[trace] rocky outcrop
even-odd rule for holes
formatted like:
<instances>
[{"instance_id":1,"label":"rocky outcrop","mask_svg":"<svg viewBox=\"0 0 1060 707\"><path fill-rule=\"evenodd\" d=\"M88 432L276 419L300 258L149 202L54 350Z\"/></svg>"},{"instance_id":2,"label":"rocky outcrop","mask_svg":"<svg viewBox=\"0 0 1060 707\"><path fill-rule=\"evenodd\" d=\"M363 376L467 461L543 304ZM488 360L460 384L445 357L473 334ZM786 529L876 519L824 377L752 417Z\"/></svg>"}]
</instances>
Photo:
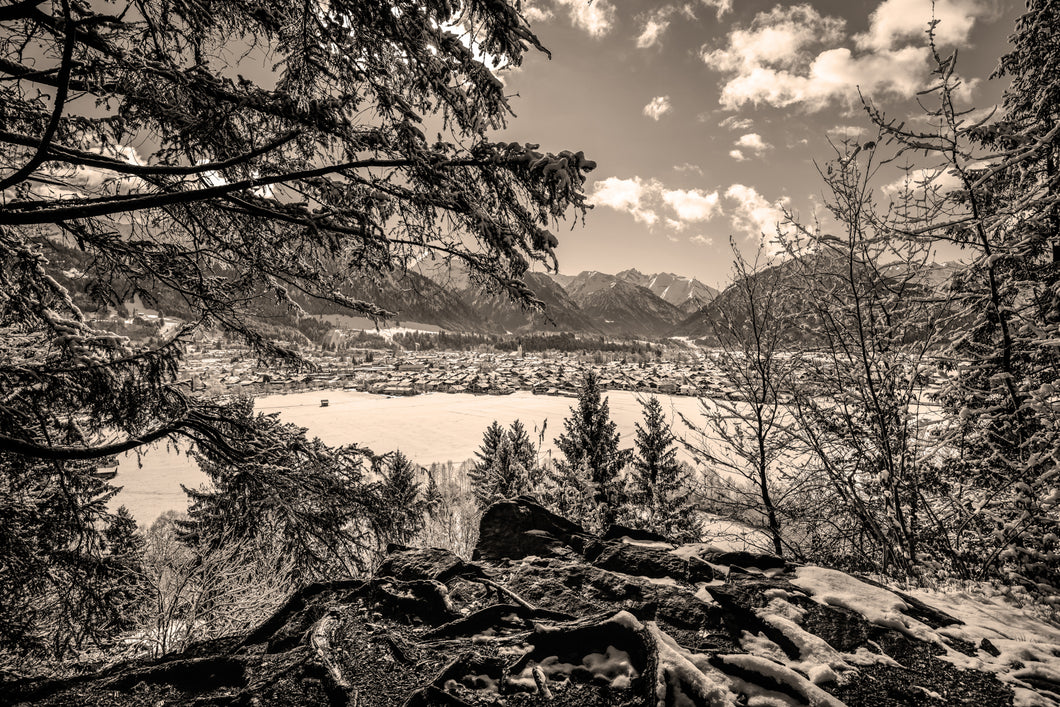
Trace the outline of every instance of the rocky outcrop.
<instances>
[{"instance_id":1,"label":"rocky outcrop","mask_svg":"<svg viewBox=\"0 0 1060 707\"><path fill-rule=\"evenodd\" d=\"M256 631L162 661L125 665L74 681L7 685L0 690L0 703L163 705L713 705L778 704L801 705L1011 705L1016 693L1025 704L1048 704L1060 694L1046 670L1033 671L1037 654L1029 642L1015 662L1008 646L960 639L961 621L923 602L841 572L794 565L767 555L724 553L706 544L679 546L653 536L634 537L619 530L596 538L526 498L496 503L485 512L475 562L466 562L444 551L395 547L373 579L314 585L301 590Z\"/></svg>"}]
</instances>

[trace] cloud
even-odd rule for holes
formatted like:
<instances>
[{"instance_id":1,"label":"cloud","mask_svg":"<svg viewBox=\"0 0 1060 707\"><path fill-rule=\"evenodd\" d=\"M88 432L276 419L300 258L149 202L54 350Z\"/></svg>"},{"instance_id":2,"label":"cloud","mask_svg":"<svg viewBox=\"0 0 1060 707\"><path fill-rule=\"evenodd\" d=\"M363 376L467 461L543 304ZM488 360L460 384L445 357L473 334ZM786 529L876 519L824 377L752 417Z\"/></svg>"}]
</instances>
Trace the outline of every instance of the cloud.
<instances>
[{"instance_id":1,"label":"cloud","mask_svg":"<svg viewBox=\"0 0 1060 707\"><path fill-rule=\"evenodd\" d=\"M730 116L719 122L719 127L723 127L732 130L747 130L753 127L753 120L749 118L739 118L735 116Z\"/></svg>"},{"instance_id":2,"label":"cloud","mask_svg":"<svg viewBox=\"0 0 1060 707\"><path fill-rule=\"evenodd\" d=\"M748 133L741 136L734 144L739 148L749 150L759 156L773 146L765 142L759 134L755 133Z\"/></svg>"},{"instance_id":3,"label":"cloud","mask_svg":"<svg viewBox=\"0 0 1060 707\"><path fill-rule=\"evenodd\" d=\"M689 238L690 242L696 245L703 246L711 246L714 242L712 238L698 234Z\"/></svg>"},{"instance_id":4,"label":"cloud","mask_svg":"<svg viewBox=\"0 0 1060 707\"><path fill-rule=\"evenodd\" d=\"M716 19L720 20L724 15L732 11L733 0L700 0L701 3L707 7L715 10Z\"/></svg>"},{"instance_id":5,"label":"cloud","mask_svg":"<svg viewBox=\"0 0 1060 707\"><path fill-rule=\"evenodd\" d=\"M668 18L658 15L647 18L641 33L638 37L636 42L636 46L642 49L649 48L659 43L661 37L669 27L670 22Z\"/></svg>"},{"instance_id":6,"label":"cloud","mask_svg":"<svg viewBox=\"0 0 1060 707\"><path fill-rule=\"evenodd\" d=\"M554 14L550 8L540 6L536 4L524 3L522 13L529 22L543 22L553 18Z\"/></svg>"},{"instance_id":7,"label":"cloud","mask_svg":"<svg viewBox=\"0 0 1060 707\"><path fill-rule=\"evenodd\" d=\"M663 115L671 110L671 106L669 96L656 96L643 109L644 114L657 122Z\"/></svg>"},{"instance_id":8,"label":"cloud","mask_svg":"<svg viewBox=\"0 0 1060 707\"><path fill-rule=\"evenodd\" d=\"M934 18L938 22L934 30L936 44L952 46L966 43L977 18L988 14L989 10L985 2L977 0L934 0L933 4L921 0L884 0L870 15L869 31L854 38L858 48L880 51L892 50L904 41L912 41L917 44L924 44L929 23Z\"/></svg>"},{"instance_id":9,"label":"cloud","mask_svg":"<svg viewBox=\"0 0 1060 707\"><path fill-rule=\"evenodd\" d=\"M686 162L674 166L673 170L679 173L693 173L702 176L703 172L702 168L698 165Z\"/></svg>"},{"instance_id":10,"label":"cloud","mask_svg":"<svg viewBox=\"0 0 1060 707\"><path fill-rule=\"evenodd\" d=\"M773 202L767 201L754 187L741 184L733 184L726 191L724 196L731 206L730 217L734 228L752 238L764 235L771 240L776 236L779 223L782 231L785 219L783 208L790 201L786 197Z\"/></svg>"},{"instance_id":11,"label":"cloud","mask_svg":"<svg viewBox=\"0 0 1060 707\"><path fill-rule=\"evenodd\" d=\"M661 185L654 180L646 182L639 177L635 176L630 179L611 177L596 183L589 200L592 204L604 206L629 213L637 221L652 227L658 220L658 215L652 208L648 208L646 204L650 194L661 190Z\"/></svg>"},{"instance_id":12,"label":"cloud","mask_svg":"<svg viewBox=\"0 0 1060 707\"><path fill-rule=\"evenodd\" d=\"M705 221L720 213L719 196L717 191L709 193L697 189L687 190L678 190L663 191L662 196L663 201L673 209L680 221L685 222Z\"/></svg>"},{"instance_id":13,"label":"cloud","mask_svg":"<svg viewBox=\"0 0 1060 707\"><path fill-rule=\"evenodd\" d=\"M836 125L826 131L828 135L842 139L853 139L862 135L865 131L864 127L853 125Z\"/></svg>"},{"instance_id":14,"label":"cloud","mask_svg":"<svg viewBox=\"0 0 1060 707\"><path fill-rule=\"evenodd\" d=\"M822 15L807 3L758 13L746 27L733 29L720 46L705 46L700 50L703 61L724 76L719 101L724 108L735 109L747 104L766 104L781 108L797 105L811 111L820 110L833 102L854 103L858 88L867 93L912 97L926 85L930 55L922 32L930 18L931 4L920 0L884 0L871 15L868 32L848 37L845 19ZM940 44L965 42L976 17L985 13L977 0L937 0L936 15L941 21L935 31ZM904 45L907 39L917 40L915 46ZM974 82L966 84L966 90L974 89ZM847 45L852 41L857 52Z\"/></svg>"},{"instance_id":15,"label":"cloud","mask_svg":"<svg viewBox=\"0 0 1060 707\"><path fill-rule=\"evenodd\" d=\"M631 178L610 177L595 183L589 199L590 203L630 214L635 220L650 227L660 224L673 231L683 230L690 224L709 220L721 214L720 194L716 191L709 192L699 189L670 189L656 179L645 180L636 175Z\"/></svg>"},{"instance_id":16,"label":"cloud","mask_svg":"<svg viewBox=\"0 0 1060 707\"><path fill-rule=\"evenodd\" d=\"M729 152L729 156L733 159L737 161L745 161L747 158L740 149L734 149Z\"/></svg>"},{"instance_id":17,"label":"cloud","mask_svg":"<svg viewBox=\"0 0 1060 707\"><path fill-rule=\"evenodd\" d=\"M586 32L593 37L601 37L609 33L615 22L615 9L609 0L594 0L590 2L583 0L554 0L555 5L566 7L573 25Z\"/></svg>"},{"instance_id":18,"label":"cloud","mask_svg":"<svg viewBox=\"0 0 1060 707\"><path fill-rule=\"evenodd\" d=\"M642 25L642 30L636 41L636 46L641 49L646 49L661 44L662 37L670 26L672 17L676 14L680 14L690 20L696 19L693 7L688 4L680 6L670 5L661 7L653 12L638 16L638 20Z\"/></svg>"},{"instance_id":19,"label":"cloud","mask_svg":"<svg viewBox=\"0 0 1060 707\"><path fill-rule=\"evenodd\" d=\"M893 198L908 196L913 199L922 199L929 195L943 195L951 191L961 188L962 184L958 176L942 168L923 168L909 171L901 177L881 187L882 192Z\"/></svg>"}]
</instances>

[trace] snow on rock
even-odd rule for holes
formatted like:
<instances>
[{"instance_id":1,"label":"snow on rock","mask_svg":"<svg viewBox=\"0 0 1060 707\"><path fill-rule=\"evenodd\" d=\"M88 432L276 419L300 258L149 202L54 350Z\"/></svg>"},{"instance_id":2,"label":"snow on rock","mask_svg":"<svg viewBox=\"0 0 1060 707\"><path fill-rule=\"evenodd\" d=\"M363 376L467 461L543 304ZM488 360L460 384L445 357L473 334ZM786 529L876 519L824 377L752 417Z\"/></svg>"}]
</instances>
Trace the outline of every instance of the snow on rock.
<instances>
[{"instance_id":1,"label":"snow on rock","mask_svg":"<svg viewBox=\"0 0 1060 707\"><path fill-rule=\"evenodd\" d=\"M941 591L925 589L911 590L908 594L963 620L963 624L937 629L942 637L968 641L979 648L976 656L969 656L950 650L943 658L961 668L992 672L1014 689L1016 707L1060 706L1060 627L1018 606L986 585L952 591ZM1034 688L1050 687L1055 698L1046 697Z\"/></svg>"},{"instance_id":2,"label":"snow on rock","mask_svg":"<svg viewBox=\"0 0 1060 707\"><path fill-rule=\"evenodd\" d=\"M792 669L768 659L754 655L742 654L729 654L719 656L725 665L739 668L746 672L752 672L771 679L777 683L788 686L802 695L811 707L846 707L843 702L826 692Z\"/></svg>"},{"instance_id":3,"label":"snow on rock","mask_svg":"<svg viewBox=\"0 0 1060 707\"><path fill-rule=\"evenodd\" d=\"M924 624L908 615L909 605L893 592L861 581L854 577L841 571L812 566L798 568L790 582L808 592L817 603L845 608L859 613L872 624L896 630L924 641L941 643L937 634Z\"/></svg>"},{"instance_id":4,"label":"snow on rock","mask_svg":"<svg viewBox=\"0 0 1060 707\"><path fill-rule=\"evenodd\" d=\"M658 654L658 668L655 693L659 697L657 707L664 707L668 704L678 705L682 707L705 703L715 707L738 707L737 697L731 689L731 678L709 664L704 656L691 653L658 627L654 622L649 622L648 629L655 641ZM668 703L664 698L667 694L673 699Z\"/></svg>"}]
</instances>

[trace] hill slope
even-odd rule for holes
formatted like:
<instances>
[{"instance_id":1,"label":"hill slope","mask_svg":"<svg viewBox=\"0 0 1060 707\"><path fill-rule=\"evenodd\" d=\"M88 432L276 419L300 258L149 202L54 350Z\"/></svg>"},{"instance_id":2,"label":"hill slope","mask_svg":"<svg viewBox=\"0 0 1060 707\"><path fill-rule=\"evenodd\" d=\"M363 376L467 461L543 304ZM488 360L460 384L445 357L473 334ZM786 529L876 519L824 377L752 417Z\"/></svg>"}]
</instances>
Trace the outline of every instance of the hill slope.
<instances>
[{"instance_id":1,"label":"hill slope","mask_svg":"<svg viewBox=\"0 0 1060 707\"><path fill-rule=\"evenodd\" d=\"M57 681L0 683L0 700L6 704L151 706L161 704L244 705L549 705L555 707L670 705L778 704L847 707L981 705L1056 704L1060 632L1009 606L954 604L968 615L967 623L916 598L853 575L745 551L727 552L707 544L676 546L659 539L632 540L620 527L599 538L525 499L495 503L483 515L476 562L466 562L445 551L395 548L373 578L311 585L298 592L258 629L158 661L118 665L97 674Z\"/></svg>"}]
</instances>

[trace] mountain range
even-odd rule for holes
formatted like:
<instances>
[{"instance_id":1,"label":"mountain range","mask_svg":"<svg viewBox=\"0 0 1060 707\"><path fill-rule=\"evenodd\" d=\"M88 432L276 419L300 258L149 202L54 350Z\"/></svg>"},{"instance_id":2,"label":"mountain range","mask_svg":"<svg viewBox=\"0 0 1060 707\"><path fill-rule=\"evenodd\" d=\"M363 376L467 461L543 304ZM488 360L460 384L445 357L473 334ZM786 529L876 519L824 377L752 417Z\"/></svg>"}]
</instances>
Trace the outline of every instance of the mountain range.
<instances>
[{"instance_id":1,"label":"mountain range","mask_svg":"<svg viewBox=\"0 0 1060 707\"><path fill-rule=\"evenodd\" d=\"M363 292L353 293L396 313L398 321L432 324L451 331L486 333L518 333L565 332L631 338L661 338L674 336L711 339L725 316L739 316L741 297L738 285L731 285L721 292L692 278L669 273L645 274L634 268L612 274L588 270L575 275L528 272L523 280L545 305L544 311L528 311L512 303L505 295L488 293L463 269L428 262L400 278L394 277L377 282ZM796 261L785 261L751 276L761 286L772 280L783 294L778 303L796 321L803 319L800 313L806 304L798 294L802 287ZM953 273L953 264L934 264L917 277L924 287L934 289L943 285ZM793 331L796 340L803 335ZM881 274L888 278L886 267Z\"/></svg>"},{"instance_id":2,"label":"mountain range","mask_svg":"<svg viewBox=\"0 0 1060 707\"><path fill-rule=\"evenodd\" d=\"M523 277L526 284L545 305L544 311L528 311L514 304L505 295L485 292L462 266L429 262L420 263L402 279L393 278L387 287L374 285L371 292L357 293L396 313L399 321L414 321L459 331L501 333L566 332L628 337L668 337L679 324L718 295L718 291L695 279L668 273L645 274L633 268L613 275L589 270L575 275L529 272Z\"/></svg>"}]
</instances>

